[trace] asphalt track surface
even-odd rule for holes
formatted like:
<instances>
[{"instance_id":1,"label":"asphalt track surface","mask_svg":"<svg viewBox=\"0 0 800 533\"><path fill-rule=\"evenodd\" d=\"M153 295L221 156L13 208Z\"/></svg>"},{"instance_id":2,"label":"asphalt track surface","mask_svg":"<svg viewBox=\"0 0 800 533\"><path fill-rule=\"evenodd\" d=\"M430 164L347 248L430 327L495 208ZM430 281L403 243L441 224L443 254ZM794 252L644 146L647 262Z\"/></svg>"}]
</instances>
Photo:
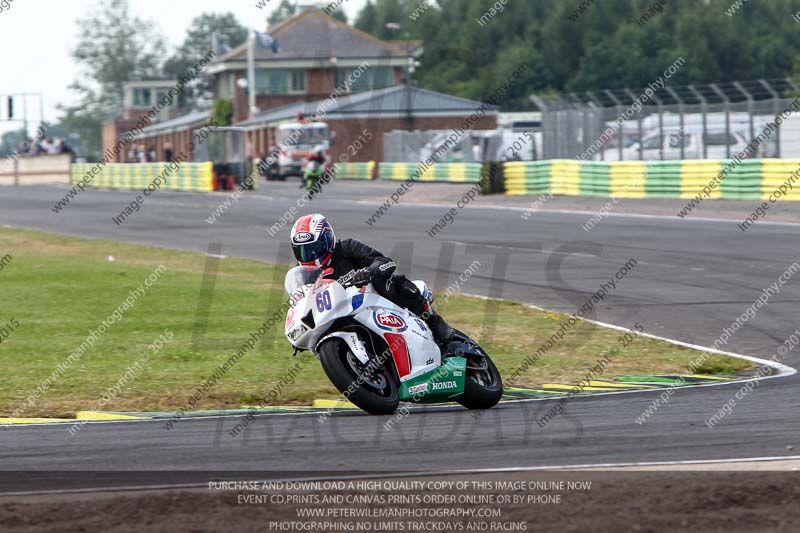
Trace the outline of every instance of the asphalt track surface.
<instances>
[{"instance_id":1,"label":"asphalt track surface","mask_svg":"<svg viewBox=\"0 0 800 533\"><path fill-rule=\"evenodd\" d=\"M329 473L418 471L791 456L800 448L800 375L761 381L713 430L704 423L742 387L733 385L676 390L667 404L642 426L633 422L656 396L649 392L573 399L564 414L540 429L535 421L552 402L506 404L475 417L464 409L432 410L408 416L393 432L382 430L387 418L352 413L338 414L321 423L315 415L262 415L244 438L227 435L238 419L185 419L168 432L159 421L88 424L75 439L61 426L0 428L0 469L8 471L62 471L243 471L286 477ZM401 269L441 290L477 259L482 267L461 287L465 292L512 299L572 313L631 257L638 262L590 318L627 327L638 321L648 333L707 346L800 256L800 226L760 224L743 234L734 222L668 218L610 217L586 234L580 226L587 221L587 214L537 212L526 222L518 210L483 207L479 201L460 211L454 222L433 239L425 233L450 206L413 205L402 201L372 227L364 223L380 203L359 198L389 195L395 184L365 184L340 182L302 211L322 211L332 220L338 236L360 238L399 260ZM222 243L224 255L288 263L287 227L273 238L266 231L301 195L296 183L278 184L244 197L211 225L204 220L228 195L221 194L158 193L120 227L111 221L136 194L129 191L86 191L59 215L50 209L66 190L58 187L0 188L0 224L86 237L109 239L204 252L212 241ZM799 273L728 341L732 352L767 358L798 328ZM791 367L800 367L800 347L780 359ZM123 475L110 475L108 483L131 484Z\"/></svg>"}]
</instances>

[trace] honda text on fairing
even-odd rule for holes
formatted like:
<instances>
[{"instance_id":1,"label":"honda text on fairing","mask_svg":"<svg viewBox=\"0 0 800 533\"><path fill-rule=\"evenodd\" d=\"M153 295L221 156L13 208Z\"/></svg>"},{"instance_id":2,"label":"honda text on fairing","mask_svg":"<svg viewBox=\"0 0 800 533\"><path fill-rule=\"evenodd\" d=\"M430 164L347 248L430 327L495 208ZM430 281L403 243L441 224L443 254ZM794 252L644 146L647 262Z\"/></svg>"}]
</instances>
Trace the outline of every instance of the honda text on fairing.
<instances>
[{"instance_id":1,"label":"honda text on fairing","mask_svg":"<svg viewBox=\"0 0 800 533\"><path fill-rule=\"evenodd\" d=\"M285 283L291 306L286 317L285 335L296 350L310 350L318 357L328 378L352 403L370 414L392 414L401 401L428 403L455 401L470 409L484 409L492 407L500 400L503 390L501 376L488 355L470 338L457 331L452 341L441 347L435 342L432 332L420 318L376 293L371 283L360 287L355 286L350 275L337 280L324 278L324 270L310 272L297 266L287 273ZM432 296L423 281L414 281L420 290L432 303Z\"/></svg>"}]
</instances>

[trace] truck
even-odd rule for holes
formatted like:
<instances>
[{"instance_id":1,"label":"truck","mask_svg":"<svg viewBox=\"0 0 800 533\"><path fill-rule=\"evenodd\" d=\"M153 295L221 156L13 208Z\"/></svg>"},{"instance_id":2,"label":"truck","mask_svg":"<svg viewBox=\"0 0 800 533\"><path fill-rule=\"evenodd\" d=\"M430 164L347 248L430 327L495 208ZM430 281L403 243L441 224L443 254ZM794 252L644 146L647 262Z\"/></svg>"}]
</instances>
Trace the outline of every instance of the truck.
<instances>
[{"instance_id":1,"label":"truck","mask_svg":"<svg viewBox=\"0 0 800 533\"><path fill-rule=\"evenodd\" d=\"M327 158L330 148L329 130L327 124L323 122L292 122L279 125L277 129L277 146L278 150L277 167L277 173L274 177L280 180L284 180L289 176L295 176L302 177L304 164L310 154L317 149L324 149Z\"/></svg>"}]
</instances>

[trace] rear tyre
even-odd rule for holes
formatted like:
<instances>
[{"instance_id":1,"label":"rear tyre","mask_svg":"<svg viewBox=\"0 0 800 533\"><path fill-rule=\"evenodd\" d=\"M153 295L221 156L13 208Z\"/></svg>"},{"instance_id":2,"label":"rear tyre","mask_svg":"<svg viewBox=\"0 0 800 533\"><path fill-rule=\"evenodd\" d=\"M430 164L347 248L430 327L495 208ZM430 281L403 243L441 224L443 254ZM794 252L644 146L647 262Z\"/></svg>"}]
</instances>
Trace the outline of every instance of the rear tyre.
<instances>
[{"instance_id":1,"label":"rear tyre","mask_svg":"<svg viewBox=\"0 0 800 533\"><path fill-rule=\"evenodd\" d=\"M458 403L468 409L488 409L495 406L501 399L503 392L503 385L500 373L491 359L477 344L467 338L467 342L476 348L473 353L463 354L467 361L467 366L465 380L465 392L457 399Z\"/></svg>"},{"instance_id":2,"label":"rear tyre","mask_svg":"<svg viewBox=\"0 0 800 533\"><path fill-rule=\"evenodd\" d=\"M397 408L399 404L399 396L397 384L392 374L382 367L375 370L368 368L356 358L345 342L334 338L323 343L319 348L320 359L323 369L330 380L338 390L344 394L347 399L360 408L368 413L376 415L385 415L392 414Z\"/></svg>"}]
</instances>

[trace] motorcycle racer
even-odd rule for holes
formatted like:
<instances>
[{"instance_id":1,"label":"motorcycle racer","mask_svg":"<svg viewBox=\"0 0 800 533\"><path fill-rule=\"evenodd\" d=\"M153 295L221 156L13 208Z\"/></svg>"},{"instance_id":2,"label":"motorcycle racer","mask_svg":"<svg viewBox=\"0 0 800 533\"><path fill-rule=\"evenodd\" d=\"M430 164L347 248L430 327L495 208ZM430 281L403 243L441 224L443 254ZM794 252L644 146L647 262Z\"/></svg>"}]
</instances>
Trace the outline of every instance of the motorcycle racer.
<instances>
[{"instance_id":1,"label":"motorcycle racer","mask_svg":"<svg viewBox=\"0 0 800 533\"><path fill-rule=\"evenodd\" d=\"M380 295L412 312L424 320L430 328L437 343L444 344L452 340L455 333L442 317L438 315L416 285L404 275L395 273L396 263L368 245L354 239L337 240L330 222L322 214L309 214L299 218L292 228L290 237L293 253L300 266L307 271L315 271L323 269L322 276L340 280L348 280L358 287L371 283Z\"/></svg>"},{"instance_id":2,"label":"motorcycle racer","mask_svg":"<svg viewBox=\"0 0 800 533\"><path fill-rule=\"evenodd\" d=\"M326 171L328 162L326 160L324 147L318 145L309 155L303 170L303 174L300 188L305 188L309 191L313 190Z\"/></svg>"}]
</instances>

